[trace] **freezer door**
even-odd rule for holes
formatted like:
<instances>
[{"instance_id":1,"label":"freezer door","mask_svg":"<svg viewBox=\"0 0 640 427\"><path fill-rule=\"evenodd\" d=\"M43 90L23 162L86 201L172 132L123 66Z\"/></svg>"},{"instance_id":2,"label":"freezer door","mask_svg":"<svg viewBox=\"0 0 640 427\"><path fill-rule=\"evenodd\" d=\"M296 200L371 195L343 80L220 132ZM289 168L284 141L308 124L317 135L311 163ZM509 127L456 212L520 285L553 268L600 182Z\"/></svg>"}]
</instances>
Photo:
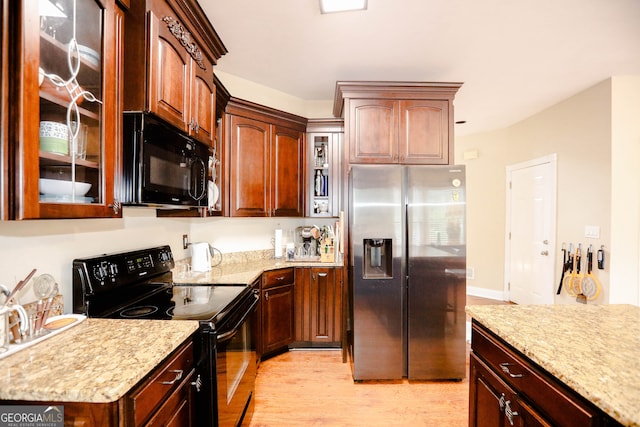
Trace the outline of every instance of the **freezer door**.
<instances>
[{"instance_id":1,"label":"freezer door","mask_svg":"<svg viewBox=\"0 0 640 427\"><path fill-rule=\"evenodd\" d=\"M408 284L407 296L408 316L407 324L408 344L408 379L413 380L465 379L466 334L466 316L464 310L466 299L466 266L465 175L463 166L413 166L407 168L407 188Z\"/></svg>"},{"instance_id":2,"label":"freezer door","mask_svg":"<svg viewBox=\"0 0 640 427\"><path fill-rule=\"evenodd\" d=\"M404 267L402 261L403 250L402 235L404 208L401 198L401 166L352 166L350 181L350 220L353 299L353 375L355 380L376 380L399 379L403 376L403 296L402 288Z\"/></svg>"}]
</instances>

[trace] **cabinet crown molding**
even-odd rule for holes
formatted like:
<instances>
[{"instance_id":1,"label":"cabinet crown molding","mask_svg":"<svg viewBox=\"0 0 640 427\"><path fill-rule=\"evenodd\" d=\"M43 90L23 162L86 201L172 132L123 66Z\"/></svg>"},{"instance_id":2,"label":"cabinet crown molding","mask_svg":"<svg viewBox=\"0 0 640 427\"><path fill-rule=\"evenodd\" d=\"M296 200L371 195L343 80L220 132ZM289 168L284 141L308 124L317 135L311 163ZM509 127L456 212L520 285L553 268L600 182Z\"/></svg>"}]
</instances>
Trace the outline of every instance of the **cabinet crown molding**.
<instances>
[{"instance_id":1,"label":"cabinet crown molding","mask_svg":"<svg viewBox=\"0 0 640 427\"><path fill-rule=\"evenodd\" d=\"M463 83L459 82L423 82L401 81L337 81L334 99L333 115L336 117L343 117L344 109L344 100L356 98L377 99L453 99L455 95Z\"/></svg>"},{"instance_id":2,"label":"cabinet crown molding","mask_svg":"<svg viewBox=\"0 0 640 427\"><path fill-rule=\"evenodd\" d=\"M231 96L226 106L226 113L262 121L268 119L272 124L276 124L291 128L297 129L302 131L306 131L308 119L307 118L259 104Z\"/></svg>"},{"instance_id":3,"label":"cabinet crown molding","mask_svg":"<svg viewBox=\"0 0 640 427\"><path fill-rule=\"evenodd\" d=\"M191 27L193 35L211 56L212 63L216 66L217 60L229 52L206 15L197 0L167 0L167 3L175 10L176 10L182 19L189 23L189 27Z\"/></svg>"},{"instance_id":4,"label":"cabinet crown molding","mask_svg":"<svg viewBox=\"0 0 640 427\"><path fill-rule=\"evenodd\" d=\"M344 132L344 118L309 118L307 125L307 132Z\"/></svg>"}]
</instances>

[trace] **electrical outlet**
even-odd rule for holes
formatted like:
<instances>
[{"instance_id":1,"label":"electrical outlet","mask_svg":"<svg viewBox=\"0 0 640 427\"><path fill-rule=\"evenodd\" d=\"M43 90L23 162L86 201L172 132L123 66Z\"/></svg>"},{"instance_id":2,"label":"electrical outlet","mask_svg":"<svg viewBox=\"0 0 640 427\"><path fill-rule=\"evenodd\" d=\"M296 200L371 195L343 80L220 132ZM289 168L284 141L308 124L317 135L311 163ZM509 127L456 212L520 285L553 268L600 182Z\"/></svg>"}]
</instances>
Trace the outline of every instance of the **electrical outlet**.
<instances>
[{"instance_id":1,"label":"electrical outlet","mask_svg":"<svg viewBox=\"0 0 640 427\"><path fill-rule=\"evenodd\" d=\"M183 245L183 249L187 249L189 244L189 239L188 234L184 234L182 235Z\"/></svg>"},{"instance_id":2,"label":"electrical outlet","mask_svg":"<svg viewBox=\"0 0 640 427\"><path fill-rule=\"evenodd\" d=\"M475 268L473 267L467 267L466 270L466 278L469 279L475 279Z\"/></svg>"}]
</instances>

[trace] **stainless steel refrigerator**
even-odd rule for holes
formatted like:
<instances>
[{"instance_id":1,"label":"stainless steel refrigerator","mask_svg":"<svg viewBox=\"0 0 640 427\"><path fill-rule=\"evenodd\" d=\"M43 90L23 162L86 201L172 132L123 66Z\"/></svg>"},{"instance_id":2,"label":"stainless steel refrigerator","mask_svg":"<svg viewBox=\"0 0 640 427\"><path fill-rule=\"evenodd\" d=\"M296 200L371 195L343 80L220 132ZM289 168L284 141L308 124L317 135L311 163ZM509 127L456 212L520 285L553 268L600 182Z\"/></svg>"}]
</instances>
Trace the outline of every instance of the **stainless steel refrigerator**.
<instances>
[{"instance_id":1,"label":"stainless steel refrigerator","mask_svg":"<svg viewBox=\"0 0 640 427\"><path fill-rule=\"evenodd\" d=\"M406 377L410 380L463 379L466 375L466 318L464 310L466 299L466 271L465 166L353 165L350 176L350 204L349 219L351 275L351 359L354 380L391 380Z\"/></svg>"}]
</instances>

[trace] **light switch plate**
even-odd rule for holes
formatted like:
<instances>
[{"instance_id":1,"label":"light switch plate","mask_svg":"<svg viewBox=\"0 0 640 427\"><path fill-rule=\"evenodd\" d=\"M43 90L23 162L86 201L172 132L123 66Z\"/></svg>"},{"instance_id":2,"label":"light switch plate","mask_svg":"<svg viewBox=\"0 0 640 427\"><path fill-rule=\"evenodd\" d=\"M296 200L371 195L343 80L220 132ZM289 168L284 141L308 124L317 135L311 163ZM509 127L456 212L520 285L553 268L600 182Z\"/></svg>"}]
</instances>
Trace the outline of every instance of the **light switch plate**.
<instances>
[{"instance_id":1,"label":"light switch plate","mask_svg":"<svg viewBox=\"0 0 640 427\"><path fill-rule=\"evenodd\" d=\"M589 225L585 226L585 237L589 238L598 239L600 236L600 227L598 226Z\"/></svg>"}]
</instances>

